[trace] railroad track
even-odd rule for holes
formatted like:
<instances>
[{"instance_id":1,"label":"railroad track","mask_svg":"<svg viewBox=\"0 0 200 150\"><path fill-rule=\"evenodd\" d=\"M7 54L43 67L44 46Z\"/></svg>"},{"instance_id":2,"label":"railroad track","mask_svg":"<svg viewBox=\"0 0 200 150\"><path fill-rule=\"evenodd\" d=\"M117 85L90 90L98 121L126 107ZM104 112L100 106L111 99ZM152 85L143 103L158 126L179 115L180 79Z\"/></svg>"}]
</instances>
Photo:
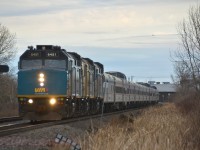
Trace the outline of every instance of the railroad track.
<instances>
[{"instance_id":1,"label":"railroad track","mask_svg":"<svg viewBox=\"0 0 200 150\"><path fill-rule=\"evenodd\" d=\"M8 117L0 118L0 123L9 122L22 120L22 118L18 116L11 116L13 117Z\"/></svg>"},{"instance_id":2,"label":"railroad track","mask_svg":"<svg viewBox=\"0 0 200 150\"><path fill-rule=\"evenodd\" d=\"M64 120L55 121L49 122L39 122L35 124L28 123L24 123L15 125L15 124L5 127L0 127L0 137L23 132L37 129L47 127L69 123L81 121L90 119L99 118L107 116L115 115L120 114L122 114L126 112L130 112L135 111L142 108L138 108L136 109L128 110L118 111L110 113L104 113L103 115L101 114L89 116L78 117L76 118L72 118Z\"/></svg>"}]
</instances>

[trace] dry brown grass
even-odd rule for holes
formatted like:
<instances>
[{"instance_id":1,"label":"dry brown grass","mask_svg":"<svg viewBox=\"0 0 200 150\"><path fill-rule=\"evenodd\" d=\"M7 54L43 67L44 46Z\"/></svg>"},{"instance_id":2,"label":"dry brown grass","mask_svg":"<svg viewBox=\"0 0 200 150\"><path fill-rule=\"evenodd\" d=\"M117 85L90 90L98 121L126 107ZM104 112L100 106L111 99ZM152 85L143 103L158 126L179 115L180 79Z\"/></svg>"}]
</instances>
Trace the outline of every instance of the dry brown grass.
<instances>
[{"instance_id":1,"label":"dry brown grass","mask_svg":"<svg viewBox=\"0 0 200 150\"><path fill-rule=\"evenodd\" d=\"M185 140L184 138L185 144L186 145L193 145L196 149L200 149L200 94L197 92L196 92L192 91L194 92L189 92L183 95L177 97L175 102L176 106L181 113L186 119L187 117L187 123L191 125L190 126L187 133L185 135Z\"/></svg>"},{"instance_id":2,"label":"dry brown grass","mask_svg":"<svg viewBox=\"0 0 200 150\"><path fill-rule=\"evenodd\" d=\"M153 150L151 149L158 150L163 150L189 149L194 148L193 145L188 145L184 143L184 138L186 134L190 128L189 124L187 123L187 119L180 114L177 110L173 104L167 104L161 107L156 107L150 108L146 110L138 117L134 117L128 116L132 121L126 121L118 119L112 121L109 125L104 128L100 129L95 133L90 133L86 136L84 140L80 140L82 148L86 150L108 150L112 149L119 150Z\"/></svg>"},{"instance_id":3,"label":"dry brown grass","mask_svg":"<svg viewBox=\"0 0 200 150\"><path fill-rule=\"evenodd\" d=\"M199 150L200 148L200 97L199 93L192 92L188 93L184 92L185 93L179 93L175 98L174 103L167 103L161 106L159 105L146 109L141 112L136 114L122 115L119 117L114 119L106 126L102 128L91 130L85 134L84 138L80 138L76 141L82 146L82 150Z\"/></svg>"},{"instance_id":4,"label":"dry brown grass","mask_svg":"<svg viewBox=\"0 0 200 150\"><path fill-rule=\"evenodd\" d=\"M94 130L87 132L84 138L79 138L77 142L82 146L82 150L153 150L200 150L199 140L200 142L200 131L199 127L200 123L199 115L197 110L192 110L186 113L186 111L183 111L185 106L179 105L175 103L168 103L161 106L156 106L146 109L137 115L133 114L126 115L122 115L119 117L114 119L106 126L97 130ZM63 146L61 149L65 149ZM196 108L198 106L193 106Z\"/></svg>"}]
</instances>

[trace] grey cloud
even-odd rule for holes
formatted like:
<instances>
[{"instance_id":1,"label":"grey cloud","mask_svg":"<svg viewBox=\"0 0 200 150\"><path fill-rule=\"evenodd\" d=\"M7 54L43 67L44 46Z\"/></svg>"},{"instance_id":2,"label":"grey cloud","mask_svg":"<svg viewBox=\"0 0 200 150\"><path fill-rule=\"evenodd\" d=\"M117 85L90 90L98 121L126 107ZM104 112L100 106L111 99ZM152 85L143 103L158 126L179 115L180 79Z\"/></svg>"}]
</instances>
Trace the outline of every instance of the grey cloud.
<instances>
[{"instance_id":1,"label":"grey cloud","mask_svg":"<svg viewBox=\"0 0 200 150\"><path fill-rule=\"evenodd\" d=\"M10 1L4 0L0 2L1 7L0 16L7 16L5 17L12 16L18 16L31 15L35 15L45 13L49 13L57 11L65 10L70 9L80 9L98 7L106 7L104 6L113 7L119 6L142 5L140 6L159 4L167 4L180 3L196 1L197 0L175 0L177 1L171 0L167 0L169 1L163 0L125 0L127 1L121 0L96 0L98 1L90 0L76 0L72 1L58 0L57 1L53 0L42 0L38 1L30 0L29 1L23 0L14 0Z\"/></svg>"},{"instance_id":2,"label":"grey cloud","mask_svg":"<svg viewBox=\"0 0 200 150\"><path fill-rule=\"evenodd\" d=\"M82 3L75 3L75 1L70 1L60 0L54 1L56 0L42 0L38 1L30 0L29 1L23 0L18 0L6 1L4 0L0 2L1 7L0 16L19 16L34 15L53 12L68 9L76 9L81 7Z\"/></svg>"},{"instance_id":3,"label":"grey cloud","mask_svg":"<svg viewBox=\"0 0 200 150\"><path fill-rule=\"evenodd\" d=\"M173 44L177 44L178 40L178 34L169 34L155 35L151 34L153 35L142 35L128 36L115 38L111 38L105 39L107 38L97 40L97 41L102 42L110 42L125 43L125 42L130 44L143 45L160 45Z\"/></svg>"},{"instance_id":4,"label":"grey cloud","mask_svg":"<svg viewBox=\"0 0 200 150\"><path fill-rule=\"evenodd\" d=\"M146 5L163 4L170 4L177 3L181 4L179 3L190 2L196 2L196 0L166 0L168 1L164 0L96 0L98 1L90 0L82 0L83 3L88 5L99 6L114 6L119 5L117 6L129 5L127 6L134 5Z\"/></svg>"},{"instance_id":5,"label":"grey cloud","mask_svg":"<svg viewBox=\"0 0 200 150\"><path fill-rule=\"evenodd\" d=\"M0 15L1 16L5 17L16 16L21 16L36 15L40 14L49 13L55 12L61 10L72 8L72 6L67 6L68 5L64 6L57 6L51 7L53 6L45 7L40 6L38 7L28 8L24 7L26 8L22 7L23 8L19 7L14 8L16 9L11 9L1 10Z\"/></svg>"},{"instance_id":6,"label":"grey cloud","mask_svg":"<svg viewBox=\"0 0 200 150\"><path fill-rule=\"evenodd\" d=\"M82 34L93 34L91 35L95 34L93 35L98 34L109 34L111 32L102 32L104 31L100 32L97 32L93 31L95 32L90 31L92 32L89 31L87 32L82 32ZM79 33L80 33L80 32L79 31Z\"/></svg>"}]
</instances>

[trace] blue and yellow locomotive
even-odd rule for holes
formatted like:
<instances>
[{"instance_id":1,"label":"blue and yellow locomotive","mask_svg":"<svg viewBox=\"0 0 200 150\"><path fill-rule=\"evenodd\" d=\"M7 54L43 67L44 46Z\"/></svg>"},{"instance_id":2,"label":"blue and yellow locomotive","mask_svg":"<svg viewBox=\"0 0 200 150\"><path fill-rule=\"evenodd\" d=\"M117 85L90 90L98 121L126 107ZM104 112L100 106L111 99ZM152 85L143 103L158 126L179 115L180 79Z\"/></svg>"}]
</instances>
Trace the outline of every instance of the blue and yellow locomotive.
<instances>
[{"instance_id":1,"label":"blue and yellow locomotive","mask_svg":"<svg viewBox=\"0 0 200 150\"><path fill-rule=\"evenodd\" d=\"M118 72L108 72L104 73L104 66L98 62L94 62L88 58L83 58L78 54L74 52L68 52L60 47L59 46L45 45L37 45L36 48L30 47L21 55L18 66L19 70L18 75L18 89L19 115L25 119L33 120L58 120L69 117L84 115L95 114L101 111L102 107L106 111L111 111L114 109L125 109L135 107L139 105L153 104L158 101L158 93L156 89L137 84L126 80L126 76L122 73Z\"/></svg>"},{"instance_id":2,"label":"blue and yellow locomotive","mask_svg":"<svg viewBox=\"0 0 200 150\"><path fill-rule=\"evenodd\" d=\"M59 47L45 46L38 46L34 50L33 47L29 47L29 49L23 53L23 54L20 58L19 64L18 81L18 95L20 116L22 116L25 118L33 120L39 120L44 118L48 119L52 119L61 118L61 114L58 113L63 109L63 101L66 97L67 93L67 73L66 69L67 65L67 57L65 53L61 51ZM43 113L45 115L40 115Z\"/></svg>"},{"instance_id":3,"label":"blue and yellow locomotive","mask_svg":"<svg viewBox=\"0 0 200 150\"><path fill-rule=\"evenodd\" d=\"M96 105L92 104L93 101L100 103L102 99L100 92L102 92L102 87L99 82L101 82L102 75L99 71L103 69L103 65L99 63L94 63L85 59L85 63L83 67L87 70L83 71L82 67L81 58L79 54L73 53L68 53L63 49L57 46L47 45L38 45L35 50L32 46L21 55L19 63L18 82L18 90L19 112L22 117L26 119L35 120L59 120L66 117L72 116L76 113L84 114L90 111L98 111ZM95 76L96 80L96 83L95 87L99 87L95 89L93 84L95 84L92 80ZM96 74L92 72L96 66ZM84 76L80 75L84 72ZM91 63L95 65L90 66ZM86 110L81 109L84 107ZM91 103L89 100L93 100Z\"/></svg>"}]
</instances>

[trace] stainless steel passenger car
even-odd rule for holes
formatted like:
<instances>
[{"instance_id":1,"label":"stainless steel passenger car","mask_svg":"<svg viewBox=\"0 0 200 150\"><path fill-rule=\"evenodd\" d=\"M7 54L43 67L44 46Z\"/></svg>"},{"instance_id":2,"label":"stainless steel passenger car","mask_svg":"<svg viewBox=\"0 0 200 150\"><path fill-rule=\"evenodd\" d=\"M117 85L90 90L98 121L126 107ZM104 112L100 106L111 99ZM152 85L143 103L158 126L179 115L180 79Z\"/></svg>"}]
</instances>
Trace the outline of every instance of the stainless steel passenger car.
<instances>
[{"instance_id":1,"label":"stainless steel passenger car","mask_svg":"<svg viewBox=\"0 0 200 150\"><path fill-rule=\"evenodd\" d=\"M157 103L159 98L157 90L151 87L146 86L127 81L126 77L123 73L117 72L108 72L104 73L104 99L105 109L122 109L129 108L146 105L147 104L152 104Z\"/></svg>"}]
</instances>

